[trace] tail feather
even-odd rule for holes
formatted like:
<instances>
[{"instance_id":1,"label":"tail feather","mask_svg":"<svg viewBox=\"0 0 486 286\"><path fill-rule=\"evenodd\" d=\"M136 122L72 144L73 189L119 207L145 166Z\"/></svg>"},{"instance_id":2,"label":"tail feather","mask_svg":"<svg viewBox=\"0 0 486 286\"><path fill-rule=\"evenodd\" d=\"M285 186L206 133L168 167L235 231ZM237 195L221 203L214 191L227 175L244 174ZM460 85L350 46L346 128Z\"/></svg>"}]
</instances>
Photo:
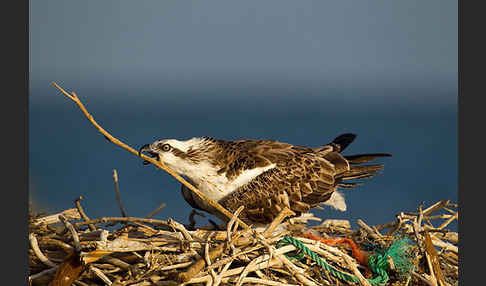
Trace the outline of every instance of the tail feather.
<instances>
[{"instance_id":1,"label":"tail feather","mask_svg":"<svg viewBox=\"0 0 486 286\"><path fill-rule=\"evenodd\" d=\"M377 153L350 155L339 154L352 143L357 135L350 133L346 133L337 137L330 143L319 148L313 150L322 154L322 157L332 164L335 169L335 178L332 195L323 196L317 193L313 193L305 198L310 202L312 207L315 207L319 204L312 204L312 202L319 201L324 201L324 204L330 205L339 210L346 211L346 206L344 196L336 189L340 188L351 189L361 185L361 182L354 182L349 180L370 178L376 175L383 170L383 164L356 165L366 163L378 158L387 157L391 157L391 154L381 153Z\"/></svg>"},{"instance_id":2,"label":"tail feather","mask_svg":"<svg viewBox=\"0 0 486 286\"><path fill-rule=\"evenodd\" d=\"M346 180L351 180L355 179L368 178L372 177L378 173L383 169L383 165L381 164L378 164L374 165L369 165L351 166L350 170L342 174L337 178L341 181Z\"/></svg>"},{"instance_id":3,"label":"tail feather","mask_svg":"<svg viewBox=\"0 0 486 286\"><path fill-rule=\"evenodd\" d=\"M375 174L364 173L362 174L354 175L341 177L340 179L343 180L350 180L361 179L365 179L373 177Z\"/></svg>"},{"instance_id":4,"label":"tail feather","mask_svg":"<svg viewBox=\"0 0 486 286\"><path fill-rule=\"evenodd\" d=\"M383 153L374 153L350 155L345 155L339 154L351 144L356 139L356 134L350 133L346 133L338 136L330 143L320 148L315 149L319 152L322 150L326 151L323 157L334 165L336 169L335 186L342 188L353 188L362 184L358 182L348 182L351 180L369 178L373 177L383 170L383 164L357 165L372 161L378 158L391 157L391 154Z\"/></svg>"},{"instance_id":5,"label":"tail feather","mask_svg":"<svg viewBox=\"0 0 486 286\"><path fill-rule=\"evenodd\" d=\"M393 156L391 154L383 153L375 153L373 154L361 154L355 155L343 156L347 159L350 164L356 164L365 163L373 160L378 158L385 157L389 157Z\"/></svg>"},{"instance_id":6,"label":"tail feather","mask_svg":"<svg viewBox=\"0 0 486 286\"><path fill-rule=\"evenodd\" d=\"M357 187L355 186L359 186L363 184L361 183L353 183L338 181L336 185L339 187L344 188L351 189Z\"/></svg>"}]
</instances>

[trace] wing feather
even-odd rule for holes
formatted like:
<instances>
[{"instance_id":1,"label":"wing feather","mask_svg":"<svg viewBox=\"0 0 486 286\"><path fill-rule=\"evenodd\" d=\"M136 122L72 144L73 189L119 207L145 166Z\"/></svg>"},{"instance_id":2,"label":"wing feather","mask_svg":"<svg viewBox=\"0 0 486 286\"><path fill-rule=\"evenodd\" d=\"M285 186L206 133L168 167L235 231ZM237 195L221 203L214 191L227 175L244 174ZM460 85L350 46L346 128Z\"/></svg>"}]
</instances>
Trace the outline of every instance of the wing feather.
<instances>
[{"instance_id":1,"label":"wing feather","mask_svg":"<svg viewBox=\"0 0 486 286\"><path fill-rule=\"evenodd\" d=\"M218 202L231 212L235 211L240 205L245 204L245 210L240 214L240 218L249 222L258 222L267 223L272 221L285 206L298 214L307 212L313 207L328 199L336 188L335 181L336 172L335 165L342 166L349 166L338 160L346 160L341 156L336 158L331 156L336 164L331 163L323 157L317 155L315 151L310 148L293 146L288 144L279 144L277 149L269 148L257 148L266 152L258 155L270 160L271 164L276 164L276 167L261 174L247 184L241 187Z\"/></svg>"}]
</instances>

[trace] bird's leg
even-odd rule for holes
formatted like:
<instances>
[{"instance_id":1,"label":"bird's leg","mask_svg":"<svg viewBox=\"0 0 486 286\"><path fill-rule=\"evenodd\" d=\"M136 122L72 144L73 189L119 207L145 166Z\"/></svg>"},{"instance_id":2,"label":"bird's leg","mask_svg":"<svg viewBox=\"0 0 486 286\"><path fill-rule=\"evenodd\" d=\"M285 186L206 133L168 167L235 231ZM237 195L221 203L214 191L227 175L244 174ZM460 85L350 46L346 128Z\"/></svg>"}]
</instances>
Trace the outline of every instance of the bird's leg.
<instances>
[{"instance_id":1,"label":"bird's leg","mask_svg":"<svg viewBox=\"0 0 486 286\"><path fill-rule=\"evenodd\" d=\"M196 221L195 220L195 215L198 215L202 217L207 217L204 214L193 209L190 214L189 217L189 224L185 227L188 228L190 230L195 230Z\"/></svg>"},{"instance_id":2,"label":"bird's leg","mask_svg":"<svg viewBox=\"0 0 486 286\"><path fill-rule=\"evenodd\" d=\"M213 226L214 230L219 231L227 230L221 225L218 225L214 220L210 219L208 219L208 222Z\"/></svg>"}]
</instances>

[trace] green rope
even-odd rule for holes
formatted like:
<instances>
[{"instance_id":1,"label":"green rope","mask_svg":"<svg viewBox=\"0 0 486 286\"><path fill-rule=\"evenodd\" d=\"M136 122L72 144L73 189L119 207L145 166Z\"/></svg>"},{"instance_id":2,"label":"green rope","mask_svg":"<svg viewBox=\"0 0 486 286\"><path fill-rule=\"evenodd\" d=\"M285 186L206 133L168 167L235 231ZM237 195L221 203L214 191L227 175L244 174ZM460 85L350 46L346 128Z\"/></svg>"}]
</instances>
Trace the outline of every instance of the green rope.
<instances>
[{"instance_id":1,"label":"green rope","mask_svg":"<svg viewBox=\"0 0 486 286\"><path fill-rule=\"evenodd\" d=\"M288 236L285 236L278 242L277 247L279 247L290 244L301 250L302 252L306 254L315 262L321 267L327 271L332 275L342 280L349 281L356 283L360 282L357 277L340 271L333 267L323 260L314 252L304 245L303 243L296 239Z\"/></svg>"},{"instance_id":2,"label":"green rope","mask_svg":"<svg viewBox=\"0 0 486 286\"><path fill-rule=\"evenodd\" d=\"M405 238L406 239L395 240L387 250L379 250L374 254L369 257L368 266L375 276L373 279L367 279L370 284L374 286L384 286L389 279L387 271L390 267L388 260L388 256L392 259L395 269L399 273L400 277L404 277L413 269L413 265L410 263L411 259L409 248L409 240ZM316 253L311 250L298 240L289 236L284 236L277 244L277 248L290 244L296 247L299 251L296 256L289 257L294 260L301 260L305 254L308 256L322 268L334 276L342 280L356 283L360 283L356 276L342 272L330 265L319 257Z\"/></svg>"}]
</instances>

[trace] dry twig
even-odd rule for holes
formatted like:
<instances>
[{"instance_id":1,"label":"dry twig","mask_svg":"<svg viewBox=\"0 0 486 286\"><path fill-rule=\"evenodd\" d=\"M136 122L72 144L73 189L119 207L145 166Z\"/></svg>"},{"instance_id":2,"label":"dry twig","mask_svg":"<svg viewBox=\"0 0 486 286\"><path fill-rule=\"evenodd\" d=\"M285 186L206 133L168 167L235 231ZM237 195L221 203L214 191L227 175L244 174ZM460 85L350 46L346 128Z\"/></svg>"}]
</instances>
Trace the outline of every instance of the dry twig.
<instances>
[{"instance_id":1,"label":"dry twig","mask_svg":"<svg viewBox=\"0 0 486 286\"><path fill-rule=\"evenodd\" d=\"M58 223L60 222L59 217L61 215L63 215L66 219L71 220L79 220L81 217L80 213L77 209L73 208L72 209L68 209L56 214L45 216L34 220L32 224L33 226L44 225L48 225Z\"/></svg>"},{"instance_id":2,"label":"dry twig","mask_svg":"<svg viewBox=\"0 0 486 286\"><path fill-rule=\"evenodd\" d=\"M123 217L127 217L127 215L124 209L123 205L121 201L121 197L119 189L118 176L116 169L113 169L113 177L115 188L116 195L116 199L118 203L120 210L121 213Z\"/></svg>"},{"instance_id":3,"label":"dry twig","mask_svg":"<svg viewBox=\"0 0 486 286\"><path fill-rule=\"evenodd\" d=\"M163 203L161 205L152 211L152 212L145 216L145 218L151 218L160 211L166 207L166 205L167 204Z\"/></svg>"},{"instance_id":4,"label":"dry twig","mask_svg":"<svg viewBox=\"0 0 486 286\"><path fill-rule=\"evenodd\" d=\"M83 199L83 196L79 196L79 197L75 199L75 205L80 214L84 221L88 221L90 220L89 218L84 211L83 207L81 206L80 201L81 200ZM90 230L95 231L96 229L96 227L92 224L88 224L88 228L89 226Z\"/></svg>"}]
</instances>

